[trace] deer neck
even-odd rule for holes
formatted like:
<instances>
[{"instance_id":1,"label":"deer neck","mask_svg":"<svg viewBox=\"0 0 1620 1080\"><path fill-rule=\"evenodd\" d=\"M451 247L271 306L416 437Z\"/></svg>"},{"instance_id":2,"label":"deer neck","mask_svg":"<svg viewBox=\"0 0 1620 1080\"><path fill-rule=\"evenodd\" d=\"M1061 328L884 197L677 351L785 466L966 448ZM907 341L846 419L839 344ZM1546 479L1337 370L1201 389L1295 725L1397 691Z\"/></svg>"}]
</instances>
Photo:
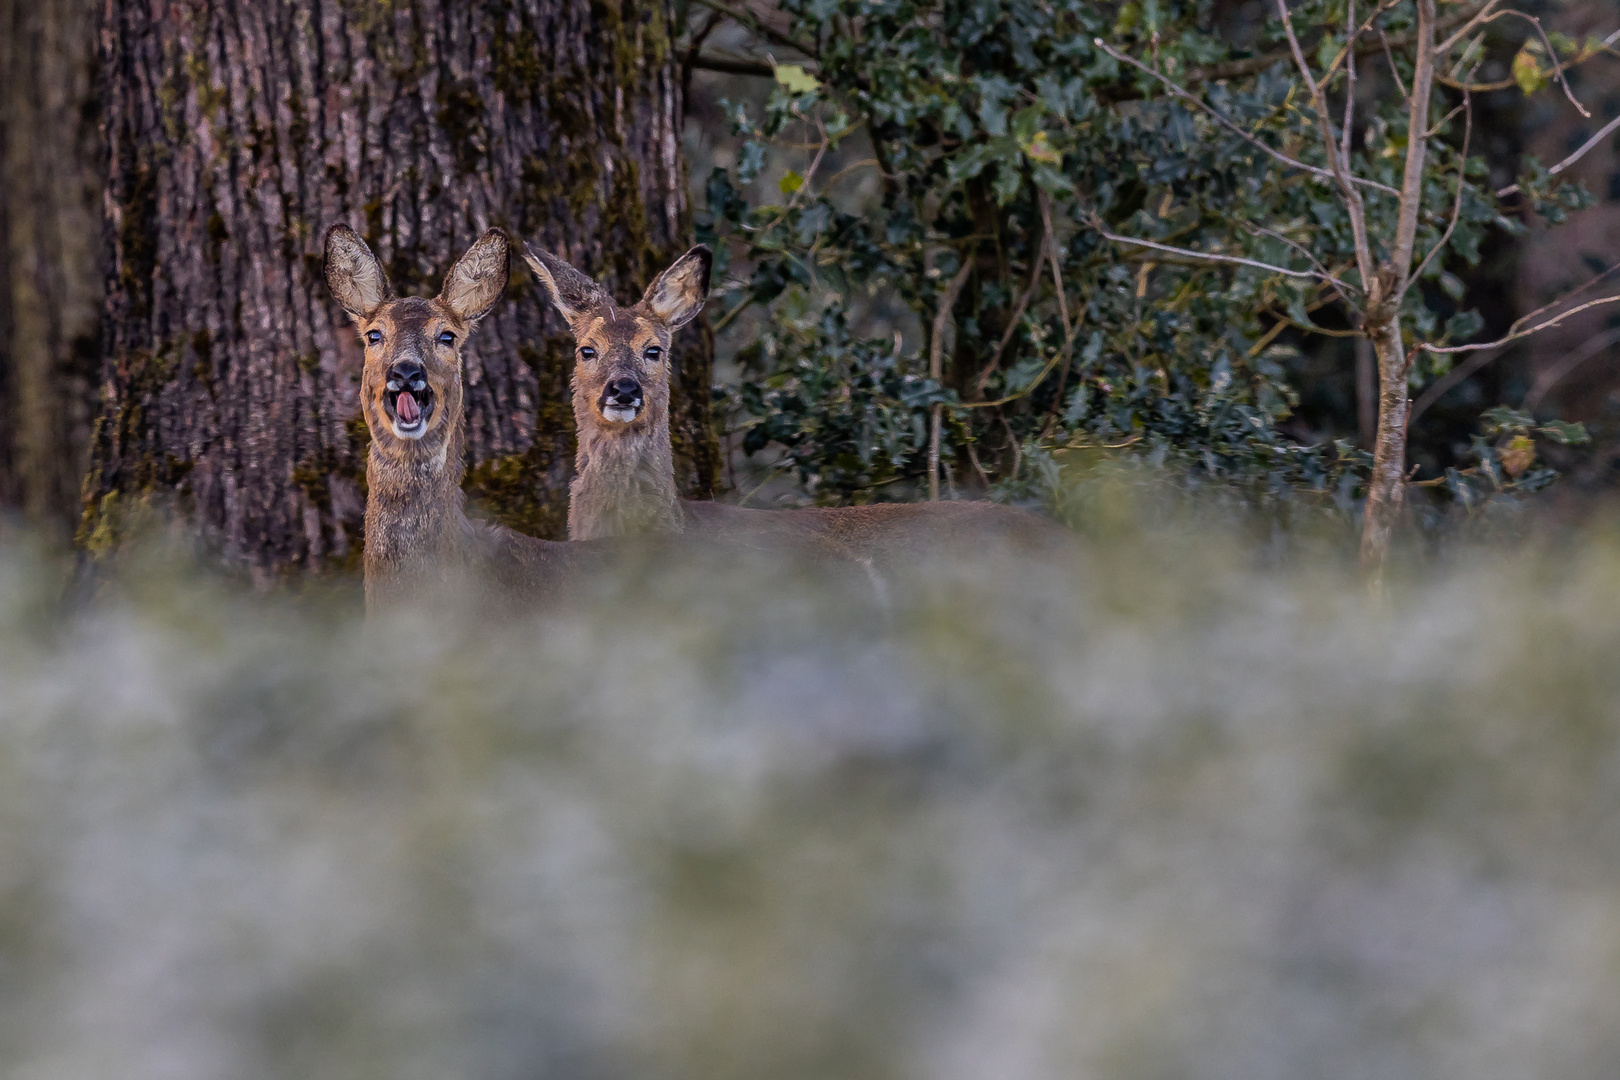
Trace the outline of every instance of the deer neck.
<instances>
[{"instance_id":1,"label":"deer neck","mask_svg":"<svg viewBox=\"0 0 1620 1080\"><path fill-rule=\"evenodd\" d=\"M437 453L385 454L374 442L368 454L364 561L368 601L397 589L407 592L440 579L447 565L461 562L464 531L464 502L460 484L464 470L460 425Z\"/></svg>"},{"instance_id":2,"label":"deer neck","mask_svg":"<svg viewBox=\"0 0 1620 1080\"><path fill-rule=\"evenodd\" d=\"M618 536L680 532L684 526L675 488L667 410L659 409L634 431L602 431L587 417L580 417L575 479L570 485L569 538L579 540Z\"/></svg>"}]
</instances>

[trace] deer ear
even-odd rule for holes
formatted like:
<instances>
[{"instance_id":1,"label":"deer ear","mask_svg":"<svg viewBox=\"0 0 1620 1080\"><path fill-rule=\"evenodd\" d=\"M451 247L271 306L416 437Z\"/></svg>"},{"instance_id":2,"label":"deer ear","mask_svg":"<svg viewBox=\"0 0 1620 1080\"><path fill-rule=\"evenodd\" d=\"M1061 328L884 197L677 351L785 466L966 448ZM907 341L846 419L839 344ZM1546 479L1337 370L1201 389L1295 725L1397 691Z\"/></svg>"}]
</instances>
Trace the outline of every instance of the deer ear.
<instances>
[{"instance_id":1,"label":"deer ear","mask_svg":"<svg viewBox=\"0 0 1620 1080\"><path fill-rule=\"evenodd\" d=\"M349 314L357 319L368 317L392 297L392 290L382 266L366 243L347 225L338 224L331 227L326 235L324 263L325 275L330 291Z\"/></svg>"},{"instance_id":2,"label":"deer ear","mask_svg":"<svg viewBox=\"0 0 1620 1080\"><path fill-rule=\"evenodd\" d=\"M524 244L524 260L533 271L555 307L570 326L599 309L612 306L611 296L597 283L565 261L543 250Z\"/></svg>"},{"instance_id":3,"label":"deer ear","mask_svg":"<svg viewBox=\"0 0 1620 1080\"><path fill-rule=\"evenodd\" d=\"M497 228L491 228L463 254L447 274L439 300L461 319L472 322L484 316L502 296L509 280L509 242L505 233Z\"/></svg>"},{"instance_id":4,"label":"deer ear","mask_svg":"<svg viewBox=\"0 0 1620 1080\"><path fill-rule=\"evenodd\" d=\"M695 318L705 303L709 289L712 260L711 250L706 245L698 245L690 250L654 280L643 297L642 305L672 329L680 327Z\"/></svg>"}]
</instances>

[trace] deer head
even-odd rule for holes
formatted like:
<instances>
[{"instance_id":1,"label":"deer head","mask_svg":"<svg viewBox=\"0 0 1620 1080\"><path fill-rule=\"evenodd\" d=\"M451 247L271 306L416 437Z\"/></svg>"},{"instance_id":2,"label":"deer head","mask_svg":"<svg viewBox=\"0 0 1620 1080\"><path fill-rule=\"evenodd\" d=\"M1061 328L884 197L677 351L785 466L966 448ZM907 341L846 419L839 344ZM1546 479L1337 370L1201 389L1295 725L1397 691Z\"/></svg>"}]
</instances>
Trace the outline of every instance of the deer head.
<instances>
[{"instance_id":1,"label":"deer head","mask_svg":"<svg viewBox=\"0 0 1620 1080\"><path fill-rule=\"evenodd\" d=\"M582 436L642 433L667 422L670 374L669 351L672 332L692 320L701 310L708 293L712 256L706 245L694 247L652 281L641 300L632 307L620 308L602 286L551 253L525 245L524 257L575 337L577 349L572 383L577 426Z\"/></svg>"},{"instance_id":2,"label":"deer head","mask_svg":"<svg viewBox=\"0 0 1620 1080\"><path fill-rule=\"evenodd\" d=\"M354 319L366 349L360 391L363 415L371 432L373 452L396 464L437 463L440 467L460 434L463 408L459 353L475 322L492 308L504 291L509 277L509 243L501 229L489 229L452 267L437 298L396 298L379 261L361 238L346 225L331 227L325 242L325 273L331 292Z\"/></svg>"}]
</instances>

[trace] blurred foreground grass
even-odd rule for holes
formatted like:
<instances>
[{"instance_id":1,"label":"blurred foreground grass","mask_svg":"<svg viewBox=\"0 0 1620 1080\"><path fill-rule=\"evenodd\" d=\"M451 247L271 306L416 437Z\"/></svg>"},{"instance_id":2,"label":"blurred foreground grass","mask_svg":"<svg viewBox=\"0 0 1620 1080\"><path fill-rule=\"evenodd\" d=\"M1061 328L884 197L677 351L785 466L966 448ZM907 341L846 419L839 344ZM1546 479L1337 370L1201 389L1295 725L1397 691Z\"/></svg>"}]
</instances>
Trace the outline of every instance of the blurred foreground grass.
<instances>
[{"instance_id":1,"label":"blurred foreground grass","mask_svg":"<svg viewBox=\"0 0 1620 1080\"><path fill-rule=\"evenodd\" d=\"M1100 527L1074 574L987 560L900 596L890 625L793 579L747 568L632 574L602 595L519 625L490 626L477 611L442 609L362 627L352 595L266 599L160 559L134 560L94 602L61 609L59 567L15 539L0 548L0 1074L30 1080L275 1078L777 1080L934 1080L1615 1077L1620 1063L1620 543L1598 532L1539 557L1522 546L1471 549L1399 582L1379 609L1330 553L1259 559L1242 531L1184 519L1163 528Z\"/></svg>"}]
</instances>

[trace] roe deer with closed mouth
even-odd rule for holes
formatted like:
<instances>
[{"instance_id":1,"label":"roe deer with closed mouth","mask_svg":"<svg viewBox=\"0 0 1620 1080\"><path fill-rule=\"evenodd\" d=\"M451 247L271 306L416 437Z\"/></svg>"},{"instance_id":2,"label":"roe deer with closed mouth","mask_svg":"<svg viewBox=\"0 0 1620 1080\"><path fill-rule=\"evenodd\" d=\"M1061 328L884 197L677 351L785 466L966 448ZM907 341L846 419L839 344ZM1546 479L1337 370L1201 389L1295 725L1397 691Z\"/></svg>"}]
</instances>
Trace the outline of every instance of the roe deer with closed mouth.
<instances>
[{"instance_id":1,"label":"roe deer with closed mouth","mask_svg":"<svg viewBox=\"0 0 1620 1080\"><path fill-rule=\"evenodd\" d=\"M707 297L712 259L709 248L697 245L654 279L639 303L621 308L600 284L550 253L525 244L524 257L573 334L578 350L571 385L578 440L576 475L570 487L569 536L576 540L645 533L696 531L723 537L823 537L871 565L888 568L917 557L970 555L987 543L1046 553L1073 550L1073 534L1038 514L985 501L874 504L856 507L762 510L677 498L669 426L671 334L697 316Z\"/></svg>"}]
</instances>

